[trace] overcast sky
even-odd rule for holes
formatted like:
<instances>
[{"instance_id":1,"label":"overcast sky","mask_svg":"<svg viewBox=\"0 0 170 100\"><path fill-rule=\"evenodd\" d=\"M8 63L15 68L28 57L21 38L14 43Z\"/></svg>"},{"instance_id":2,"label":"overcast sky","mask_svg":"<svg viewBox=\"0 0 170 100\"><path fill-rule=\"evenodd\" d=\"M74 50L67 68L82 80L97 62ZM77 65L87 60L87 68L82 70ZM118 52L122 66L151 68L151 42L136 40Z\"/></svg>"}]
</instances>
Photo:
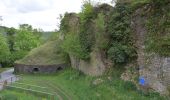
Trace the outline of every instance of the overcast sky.
<instances>
[{"instance_id":1,"label":"overcast sky","mask_svg":"<svg viewBox=\"0 0 170 100\"><path fill-rule=\"evenodd\" d=\"M57 25L59 22L58 18L60 14L64 14L66 12L80 12L83 0L0 0L0 16L2 16L3 20L4 21L0 22L3 26L13 27L17 28L19 24L23 24L26 23L31 25L36 28L40 28L44 30L45 31L52 31L55 29L57 29ZM94 0L96 2L98 1L108 3L112 0Z\"/></svg>"}]
</instances>

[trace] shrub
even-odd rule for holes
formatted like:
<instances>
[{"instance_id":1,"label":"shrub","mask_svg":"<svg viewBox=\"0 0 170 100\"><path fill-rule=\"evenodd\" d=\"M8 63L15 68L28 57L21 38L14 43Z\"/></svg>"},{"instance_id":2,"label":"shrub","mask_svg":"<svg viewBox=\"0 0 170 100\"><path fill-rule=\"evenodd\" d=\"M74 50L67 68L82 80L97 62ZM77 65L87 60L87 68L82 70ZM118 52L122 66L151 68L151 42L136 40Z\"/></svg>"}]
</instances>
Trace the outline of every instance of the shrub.
<instances>
[{"instance_id":1,"label":"shrub","mask_svg":"<svg viewBox=\"0 0 170 100\"><path fill-rule=\"evenodd\" d=\"M124 50L121 45L115 44L117 45L115 45L108 50L108 56L110 59L116 63L122 63L126 62L127 56L125 52L124 51ZM114 46L115 46L115 47L114 48Z\"/></svg>"},{"instance_id":2,"label":"shrub","mask_svg":"<svg viewBox=\"0 0 170 100\"><path fill-rule=\"evenodd\" d=\"M133 58L137 56L136 55L133 47L125 45L123 45L119 43L114 43L110 49L108 51L108 56L113 62L118 64L119 63L126 63L130 60L132 60L129 58Z\"/></svg>"},{"instance_id":3,"label":"shrub","mask_svg":"<svg viewBox=\"0 0 170 100\"><path fill-rule=\"evenodd\" d=\"M78 36L79 35L73 34L67 34L64 41L63 42L61 46L66 53L70 54L82 59L86 59L89 58L85 50L81 47L80 42Z\"/></svg>"}]
</instances>

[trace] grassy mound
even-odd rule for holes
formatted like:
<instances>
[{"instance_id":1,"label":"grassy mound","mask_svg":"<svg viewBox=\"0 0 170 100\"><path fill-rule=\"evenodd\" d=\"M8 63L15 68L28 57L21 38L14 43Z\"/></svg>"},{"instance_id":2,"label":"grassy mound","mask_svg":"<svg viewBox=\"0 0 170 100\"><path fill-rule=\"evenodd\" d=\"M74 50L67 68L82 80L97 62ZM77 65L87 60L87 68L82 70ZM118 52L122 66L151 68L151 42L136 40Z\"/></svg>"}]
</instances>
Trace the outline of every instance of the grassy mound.
<instances>
[{"instance_id":1,"label":"grassy mound","mask_svg":"<svg viewBox=\"0 0 170 100\"><path fill-rule=\"evenodd\" d=\"M51 41L49 41L41 46L32 50L27 56L22 59L18 61L15 62L19 64L34 65L52 65L66 63L66 60L64 54L63 54L61 49L60 48L60 41L58 40L53 41L55 40Z\"/></svg>"}]
</instances>

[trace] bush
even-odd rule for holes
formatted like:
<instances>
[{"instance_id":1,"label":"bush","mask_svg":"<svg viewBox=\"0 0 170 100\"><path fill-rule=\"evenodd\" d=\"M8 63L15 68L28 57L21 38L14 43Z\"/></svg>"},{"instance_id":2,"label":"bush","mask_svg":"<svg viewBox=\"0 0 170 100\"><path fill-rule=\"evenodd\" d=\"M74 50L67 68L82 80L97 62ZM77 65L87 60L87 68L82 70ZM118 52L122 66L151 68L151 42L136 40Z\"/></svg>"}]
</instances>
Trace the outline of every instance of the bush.
<instances>
[{"instance_id":1,"label":"bush","mask_svg":"<svg viewBox=\"0 0 170 100\"><path fill-rule=\"evenodd\" d=\"M75 34L67 34L64 41L63 42L61 46L63 50L67 53L75 56L81 59L85 59L89 58L85 50L81 47L79 39L77 35Z\"/></svg>"},{"instance_id":2,"label":"bush","mask_svg":"<svg viewBox=\"0 0 170 100\"><path fill-rule=\"evenodd\" d=\"M133 48L133 47L125 45L123 45L119 43L114 43L112 47L108 50L108 56L113 62L118 64L119 63L126 63L132 59L129 58L133 58L136 57L136 54Z\"/></svg>"},{"instance_id":3,"label":"bush","mask_svg":"<svg viewBox=\"0 0 170 100\"><path fill-rule=\"evenodd\" d=\"M124 63L128 61L126 61L127 57L126 52L125 54L124 49L121 45L115 44L117 45L115 45L108 50L108 56L113 62L118 63Z\"/></svg>"}]
</instances>

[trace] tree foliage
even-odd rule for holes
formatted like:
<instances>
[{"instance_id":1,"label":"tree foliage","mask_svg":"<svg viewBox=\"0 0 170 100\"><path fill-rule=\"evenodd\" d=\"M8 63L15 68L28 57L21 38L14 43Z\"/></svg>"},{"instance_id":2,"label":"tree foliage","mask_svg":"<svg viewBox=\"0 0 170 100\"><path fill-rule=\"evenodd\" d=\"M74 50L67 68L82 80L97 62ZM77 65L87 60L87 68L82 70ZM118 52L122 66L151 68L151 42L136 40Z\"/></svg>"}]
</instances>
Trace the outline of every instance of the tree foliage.
<instances>
[{"instance_id":1,"label":"tree foliage","mask_svg":"<svg viewBox=\"0 0 170 100\"><path fill-rule=\"evenodd\" d=\"M13 52L14 50L15 39L16 29L14 28L8 28L7 31L7 39L10 51Z\"/></svg>"},{"instance_id":2,"label":"tree foliage","mask_svg":"<svg viewBox=\"0 0 170 100\"><path fill-rule=\"evenodd\" d=\"M96 30L95 34L95 38L96 44L99 49L103 49L103 50L108 48L109 44L109 36L107 32L106 34L106 27L105 22L104 18L105 20L105 15L103 13L99 13L96 19L95 20L95 26L96 24L95 30Z\"/></svg>"},{"instance_id":3,"label":"tree foliage","mask_svg":"<svg viewBox=\"0 0 170 100\"><path fill-rule=\"evenodd\" d=\"M19 29L4 27L0 27L0 32L3 34L0 34L0 65L1 63L3 67L13 66L14 62L19 59L21 59L32 49L40 45L41 41L41 31L37 29L33 29L31 25L25 24L23 24L19 26Z\"/></svg>"},{"instance_id":4,"label":"tree foliage","mask_svg":"<svg viewBox=\"0 0 170 100\"><path fill-rule=\"evenodd\" d=\"M63 43L63 48L66 52L75 56L81 59L87 60L88 59L89 59L92 46L93 46L95 38L95 30L94 32L95 25L94 20L95 16L93 7L91 3L87 1L88 2L85 2L82 8L82 10L79 15L80 19L77 21L79 21L77 26L69 26L72 24L69 24L70 19L69 19L71 16L71 14L66 13L64 17L61 21L60 27L61 32L65 35L65 39ZM77 27L78 28L73 28L73 27Z\"/></svg>"},{"instance_id":5,"label":"tree foliage","mask_svg":"<svg viewBox=\"0 0 170 100\"><path fill-rule=\"evenodd\" d=\"M74 34L68 34L65 38L65 39L62 44L61 46L65 52L66 52L72 55L81 59L89 58L88 57L88 56L85 52L81 47L80 41L79 40L78 35Z\"/></svg>"},{"instance_id":6,"label":"tree foliage","mask_svg":"<svg viewBox=\"0 0 170 100\"><path fill-rule=\"evenodd\" d=\"M132 59L136 57L136 54L134 46L133 47L132 33L130 25L130 20L131 10L128 4L120 3L118 3L112 13L109 24L108 25L108 32L111 34L112 44L109 50L108 51L108 56L113 62L118 63L126 63Z\"/></svg>"},{"instance_id":7,"label":"tree foliage","mask_svg":"<svg viewBox=\"0 0 170 100\"><path fill-rule=\"evenodd\" d=\"M5 37L0 33L0 64L5 63L7 61L8 57L10 54L10 50L9 50L7 42Z\"/></svg>"},{"instance_id":8,"label":"tree foliage","mask_svg":"<svg viewBox=\"0 0 170 100\"><path fill-rule=\"evenodd\" d=\"M82 10L80 14L80 21L81 19L80 28L80 33L79 35L81 47L84 51L85 54L86 52L86 55L90 55L91 50L93 45L94 45L95 41L95 33L94 28L95 24L93 20L95 19L96 15L94 11L94 9L91 3L92 2L87 1L85 2L84 3L84 4L82 8Z\"/></svg>"},{"instance_id":9,"label":"tree foliage","mask_svg":"<svg viewBox=\"0 0 170 100\"><path fill-rule=\"evenodd\" d=\"M23 24L24 25L20 25L20 29L17 31L15 45L15 49L18 50L29 51L34 48L40 45L40 38L37 36L33 34L33 31L32 26L27 25Z\"/></svg>"}]
</instances>

